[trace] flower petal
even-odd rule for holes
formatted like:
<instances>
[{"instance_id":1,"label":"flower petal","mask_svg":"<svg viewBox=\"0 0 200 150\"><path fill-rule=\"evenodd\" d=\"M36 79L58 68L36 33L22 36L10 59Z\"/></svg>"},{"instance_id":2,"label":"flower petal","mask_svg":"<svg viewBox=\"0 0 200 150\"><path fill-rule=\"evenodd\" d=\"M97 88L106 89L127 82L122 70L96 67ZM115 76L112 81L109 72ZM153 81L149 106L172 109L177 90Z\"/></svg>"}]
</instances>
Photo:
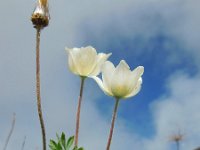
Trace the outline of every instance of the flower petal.
<instances>
[{"instance_id":1,"label":"flower petal","mask_svg":"<svg viewBox=\"0 0 200 150\"><path fill-rule=\"evenodd\" d=\"M128 94L129 94L130 89L131 85L131 71L127 63L123 60L122 60L116 68L112 77L111 86L111 90L113 94L114 95L119 98L122 98Z\"/></svg>"},{"instance_id":2,"label":"flower petal","mask_svg":"<svg viewBox=\"0 0 200 150\"><path fill-rule=\"evenodd\" d=\"M108 89L109 92L112 93L111 90L111 82L113 74L114 74L115 68L112 62L108 61L106 61L102 66L102 74L103 86Z\"/></svg>"},{"instance_id":3,"label":"flower petal","mask_svg":"<svg viewBox=\"0 0 200 150\"><path fill-rule=\"evenodd\" d=\"M90 74L90 76L96 76L100 73L101 69L101 67L106 60L110 57L112 53L107 54L101 53L100 52L97 56L96 61L96 65L93 70Z\"/></svg>"},{"instance_id":4,"label":"flower petal","mask_svg":"<svg viewBox=\"0 0 200 150\"><path fill-rule=\"evenodd\" d=\"M137 74L137 76L142 76L144 72L144 67L143 66L139 66L131 72L134 74Z\"/></svg>"},{"instance_id":5,"label":"flower petal","mask_svg":"<svg viewBox=\"0 0 200 150\"><path fill-rule=\"evenodd\" d=\"M139 66L131 72L131 76L130 81L131 85L130 83L130 88L129 93L131 93L136 86L138 82L138 81L141 77L144 71L144 67L143 66Z\"/></svg>"},{"instance_id":6,"label":"flower petal","mask_svg":"<svg viewBox=\"0 0 200 150\"><path fill-rule=\"evenodd\" d=\"M134 96L140 91L142 83L142 78L140 77L134 89L132 89L131 93L128 95L123 98L128 98Z\"/></svg>"},{"instance_id":7,"label":"flower petal","mask_svg":"<svg viewBox=\"0 0 200 150\"><path fill-rule=\"evenodd\" d=\"M110 96L113 96L111 92L107 89L108 88L104 86L102 80L99 78L95 76L90 77L93 78L102 90L104 93Z\"/></svg>"},{"instance_id":8,"label":"flower petal","mask_svg":"<svg viewBox=\"0 0 200 150\"><path fill-rule=\"evenodd\" d=\"M76 67L77 66L75 61L73 57L72 50L74 49L65 48L66 51L68 55L68 65L71 72L73 72L73 73L78 75L79 73Z\"/></svg>"},{"instance_id":9,"label":"flower petal","mask_svg":"<svg viewBox=\"0 0 200 150\"><path fill-rule=\"evenodd\" d=\"M92 71L93 67L94 68L96 61L97 52L96 51L93 47L89 46L88 47L82 48L80 50L80 54L79 52L77 56L76 54L76 59L77 57L76 61L77 61L79 65L79 69L80 75L84 76L88 76Z\"/></svg>"}]
</instances>

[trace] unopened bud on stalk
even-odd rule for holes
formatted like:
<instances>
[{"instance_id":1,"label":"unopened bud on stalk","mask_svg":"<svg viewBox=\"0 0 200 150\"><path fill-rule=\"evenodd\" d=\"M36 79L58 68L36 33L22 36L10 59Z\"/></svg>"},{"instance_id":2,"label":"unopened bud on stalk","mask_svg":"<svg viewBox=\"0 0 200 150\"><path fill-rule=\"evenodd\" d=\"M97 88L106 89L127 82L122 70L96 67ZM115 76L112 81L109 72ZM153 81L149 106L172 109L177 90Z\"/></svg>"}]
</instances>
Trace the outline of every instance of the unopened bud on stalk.
<instances>
[{"instance_id":1,"label":"unopened bud on stalk","mask_svg":"<svg viewBox=\"0 0 200 150\"><path fill-rule=\"evenodd\" d=\"M44 27L48 26L50 17L49 12L47 1L48 0L39 0L34 11L33 12L32 17L31 15L31 20L35 28L40 29L44 28Z\"/></svg>"}]
</instances>

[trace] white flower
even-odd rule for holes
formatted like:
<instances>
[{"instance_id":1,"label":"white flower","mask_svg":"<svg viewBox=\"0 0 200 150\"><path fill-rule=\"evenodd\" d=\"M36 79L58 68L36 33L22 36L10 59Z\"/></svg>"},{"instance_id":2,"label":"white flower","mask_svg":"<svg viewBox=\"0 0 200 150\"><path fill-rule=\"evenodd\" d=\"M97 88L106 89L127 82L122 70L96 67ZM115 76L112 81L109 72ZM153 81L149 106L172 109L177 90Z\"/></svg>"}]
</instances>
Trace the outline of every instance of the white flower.
<instances>
[{"instance_id":1,"label":"white flower","mask_svg":"<svg viewBox=\"0 0 200 150\"><path fill-rule=\"evenodd\" d=\"M139 66L131 72L130 68L127 63L123 60L121 60L119 64L115 69L114 65L109 61L106 61L102 66L102 81L100 78L96 77L92 77L97 83L100 87L107 95L115 97L119 99L124 98L122 99L131 97L135 95L140 91L142 82L142 78L141 77L144 71L144 67L143 66Z\"/></svg>"},{"instance_id":2,"label":"white flower","mask_svg":"<svg viewBox=\"0 0 200 150\"><path fill-rule=\"evenodd\" d=\"M97 54L96 49L90 46L86 46L88 47L76 48L66 48L66 50L68 54L68 63L70 71L77 75L84 77L87 77L96 76L100 73L100 69L102 65L108 58L111 54L112 53L107 54L101 53Z\"/></svg>"}]
</instances>

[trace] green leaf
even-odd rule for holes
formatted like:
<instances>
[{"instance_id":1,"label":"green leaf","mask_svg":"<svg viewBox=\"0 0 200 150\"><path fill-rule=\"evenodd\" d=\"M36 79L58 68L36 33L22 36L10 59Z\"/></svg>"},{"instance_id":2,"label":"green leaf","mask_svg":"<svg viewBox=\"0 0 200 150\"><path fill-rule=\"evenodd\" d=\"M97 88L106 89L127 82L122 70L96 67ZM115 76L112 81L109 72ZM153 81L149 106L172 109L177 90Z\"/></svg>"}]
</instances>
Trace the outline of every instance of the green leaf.
<instances>
[{"instance_id":1,"label":"green leaf","mask_svg":"<svg viewBox=\"0 0 200 150\"><path fill-rule=\"evenodd\" d=\"M57 150L57 145L55 141L51 140L50 139L50 143L49 146L51 150Z\"/></svg>"},{"instance_id":2,"label":"green leaf","mask_svg":"<svg viewBox=\"0 0 200 150\"><path fill-rule=\"evenodd\" d=\"M65 134L63 131L60 137L59 134L56 133L57 140L55 142L54 140L50 140L49 146L50 148L50 150L84 150L84 148L82 147L78 148L78 146L73 147L74 140L74 136L72 136L67 139L66 138Z\"/></svg>"},{"instance_id":3,"label":"green leaf","mask_svg":"<svg viewBox=\"0 0 200 150\"><path fill-rule=\"evenodd\" d=\"M62 150L62 146L61 146L60 142L58 142L57 149L55 150Z\"/></svg>"},{"instance_id":4,"label":"green leaf","mask_svg":"<svg viewBox=\"0 0 200 150\"><path fill-rule=\"evenodd\" d=\"M66 150L69 150L72 145L74 141L74 136L71 136L68 140L66 144Z\"/></svg>"},{"instance_id":5,"label":"green leaf","mask_svg":"<svg viewBox=\"0 0 200 150\"><path fill-rule=\"evenodd\" d=\"M65 140L66 142L65 136L66 135L62 132L60 140L62 145L64 148L66 150L66 145L65 142L66 144Z\"/></svg>"}]
</instances>

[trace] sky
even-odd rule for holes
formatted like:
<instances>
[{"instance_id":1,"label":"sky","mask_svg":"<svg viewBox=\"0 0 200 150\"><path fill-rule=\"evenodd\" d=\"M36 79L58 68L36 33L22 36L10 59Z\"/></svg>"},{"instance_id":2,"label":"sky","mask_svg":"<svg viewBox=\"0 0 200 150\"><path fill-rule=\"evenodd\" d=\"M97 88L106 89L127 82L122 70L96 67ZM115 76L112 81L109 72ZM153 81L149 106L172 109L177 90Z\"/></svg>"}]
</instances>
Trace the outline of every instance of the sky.
<instances>
[{"instance_id":1,"label":"sky","mask_svg":"<svg viewBox=\"0 0 200 150\"><path fill-rule=\"evenodd\" d=\"M49 26L42 31L41 36L41 87L42 105L47 134L47 140L56 138L56 133L65 132L68 137L74 134L75 126L75 117L80 83L80 79L69 71L67 64L67 56L64 47L82 47L90 45L96 48L97 52L113 53L109 60L116 65L124 58L132 70L139 65L144 66L143 83L140 93L134 97L120 101L119 109L111 149L116 150L128 149L133 150L175 150L175 145L169 138L180 131L184 136L181 146L181 150L193 150L200 145L200 117L199 113L200 99L200 22L199 9L200 1L196 0L99 0L65 0L55 1L49 0L51 20ZM0 10L0 18L2 18L0 26L0 89L0 149L2 149L11 126L12 116L16 112L16 125L8 146L6 150L21 149L25 135L26 139L25 149L30 150L42 149L40 127L37 114L35 84L35 40L36 32L31 23L30 18L36 4L35 0L26 0L16 1L1 1ZM80 143L86 150L100 150L105 149L108 135L114 102L113 98L106 96L92 79L87 79L84 90L83 103L81 112Z\"/></svg>"}]
</instances>

